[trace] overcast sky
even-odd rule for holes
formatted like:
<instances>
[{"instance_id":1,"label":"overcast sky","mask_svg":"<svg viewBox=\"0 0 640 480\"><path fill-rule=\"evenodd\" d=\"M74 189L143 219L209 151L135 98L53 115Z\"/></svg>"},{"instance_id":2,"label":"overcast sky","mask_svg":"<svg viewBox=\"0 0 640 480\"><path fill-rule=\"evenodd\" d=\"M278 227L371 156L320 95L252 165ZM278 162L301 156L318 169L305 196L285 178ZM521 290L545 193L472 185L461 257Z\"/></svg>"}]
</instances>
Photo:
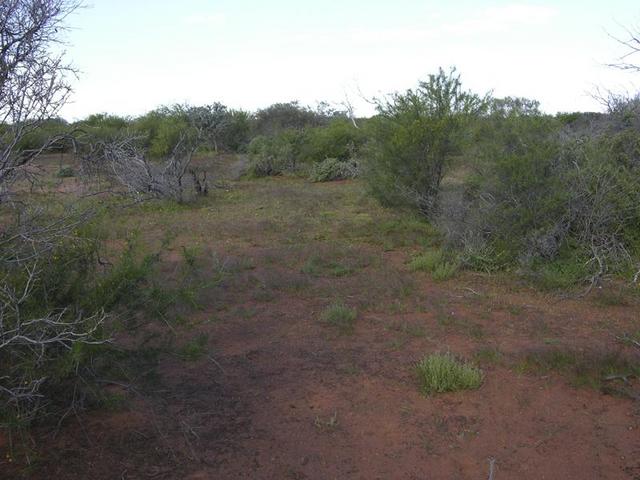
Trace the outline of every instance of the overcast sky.
<instances>
[{"instance_id":1,"label":"overcast sky","mask_svg":"<svg viewBox=\"0 0 640 480\"><path fill-rule=\"evenodd\" d=\"M81 71L71 103L61 112L69 121L97 112L136 116L163 104L182 102L201 104L220 101L229 106L254 110L276 102L298 100L307 105L323 100L340 102L347 94L362 115L372 113L359 94L369 97L409 88L441 66L457 66L465 86L481 94L492 89L495 96L522 96L538 99L546 112L600 109L589 95L597 85L616 90L631 89L640 83L640 74L628 75L603 66L623 52L607 33L624 36L623 26L640 25L640 2L636 0L489 1L383 0L217 0L96 0L70 18L68 57Z\"/></svg>"}]
</instances>

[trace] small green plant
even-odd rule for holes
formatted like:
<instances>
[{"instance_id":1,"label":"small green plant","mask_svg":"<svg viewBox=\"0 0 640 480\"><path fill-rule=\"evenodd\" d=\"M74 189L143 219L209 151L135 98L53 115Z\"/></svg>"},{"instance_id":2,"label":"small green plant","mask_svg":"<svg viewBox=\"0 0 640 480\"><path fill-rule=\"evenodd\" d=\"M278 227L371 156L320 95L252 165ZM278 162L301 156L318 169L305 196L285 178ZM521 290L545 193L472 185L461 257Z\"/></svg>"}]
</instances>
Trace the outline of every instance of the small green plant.
<instances>
[{"instance_id":1,"label":"small green plant","mask_svg":"<svg viewBox=\"0 0 640 480\"><path fill-rule=\"evenodd\" d=\"M483 377L482 371L472 364L462 362L455 357L450 353L435 353L425 357L417 364L416 369L421 386L422 392L426 395L463 390L478 389L482 383Z\"/></svg>"},{"instance_id":2,"label":"small green plant","mask_svg":"<svg viewBox=\"0 0 640 480\"><path fill-rule=\"evenodd\" d=\"M458 269L458 265L451 262L446 261L441 263L433 270L432 274L432 278L437 281L443 281L448 279L454 276Z\"/></svg>"},{"instance_id":3,"label":"small green plant","mask_svg":"<svg viewBox=\"0 0 640 480\"><path fill-rule=\"evenodd\" d=\"M458 263L447 259L447 257L442 250L429 250L427 251L413 257L413 258L409 263L409 269L412 271L419 271L430 272L433 279L437 281L442 281L451 278L457 271L459 267Z\"/></svg>"},{"instance_id":4,"label":"small green plant","mask_svg":"<svg viewBox=\"0 0 640 480\"><path fill-rule=\"evenodd\" d=\"M208 334L201 333L181 348L179 353L181 357L185 360L190 361L196 361L200 359L206 352L208 340Z\"/></svg>"},{"instance_id":5,"label":"small green plant","mask_svg":"<svg viewBox=\"0 0 640 480\"><path fill-rule=\"evenodd\" d=\"M342 303L334 303L324 310L321 318L326 323L336 327L344 333L352 333L354 328L354 323L357 317L357 311L354 309L347 306Z\"/></svg>"},{"instance_id":6,"label":"small green plant","mask_svg":"<svg viewBox=\"0 0 640 480\"><path fill-rule=\"evenodd\" d=\"M422 253L413 257L409 264L409 269L412 271L418 271L433 272L444 260L444 253L440 250L431 250Z\"/></svg>"},{"instance_id":7,"label":"small green plant","mask_svg":"<svg viewBox=\"0 0 640 480\"><path fill-rule=\"evenodd\" d=\"M198 247L192 247L182 246L182 255L186 265L191 269L195 267L198 255Z\"/></svg>"},{"instance_id":8,"label":"small green plant","mask_svg":"<svg viewBox=\"0 0 640 480\"><path fill-rule=\"evenodd\" d=\"M63 166L57 173L57 177L60 178L67 178L74 177L75 175L75 170L70 166Z\"/></svg>"}]
</instances>

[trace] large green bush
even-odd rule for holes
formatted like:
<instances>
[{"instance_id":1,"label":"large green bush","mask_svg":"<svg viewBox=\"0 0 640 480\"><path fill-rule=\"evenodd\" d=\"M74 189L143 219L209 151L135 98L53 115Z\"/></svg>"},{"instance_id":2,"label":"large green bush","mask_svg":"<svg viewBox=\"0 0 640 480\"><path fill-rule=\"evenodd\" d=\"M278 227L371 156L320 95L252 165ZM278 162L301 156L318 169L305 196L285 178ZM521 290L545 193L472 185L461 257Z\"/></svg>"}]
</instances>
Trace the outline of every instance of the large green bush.
<instances>
[{"instance_id":1,"label":"large green bush","mask_svg":"<svg viewBox=\"0 0 640 480\"><path fill-rule=\"evenodd\" d=\"M502 114L484 119L473 174L466 179L464 195L448 197L440 223L449 235L449 240L463 249L463 258L471 267L489 270L517 266L549 287L565 287L586 280L594 282L609 273L625 273L637 271L640 231L640 170L634 152L640 133L630 126L629 112L625 111L625 120L621 122L616 111L590 122L587 130L577 117L568 122L536 113L522 115Z\"/></svg>"},{"instance_id":2,"label":"large green bush","mask_svg":"<svg viewBox=\"0 0 640 480\"><path fill-rule=\"evenodd\" d=\"M342 161L348 160L355 157L366 140L365 134L362 130L358 129L346 118L336 118L331 121L325 126L306 129L300 150L301 161L311 163L320 162L329 158L333 158Z\"/></svg>"},{"instance_id":3,"label":"large green bush","mask_svg":"<svg viewBox=\"0 0 640 480\"><path fill-rule=\"evenodd\" d=\"M254 138L249 145L248 150L251 164L250 165L249 173L255 177L281 175L285 173L294 173L299 171L301 167L299 159L300 155L300 147L303 141L303 132L292 129L287 129L275 135L267 136L262 135Z\"/></svg>"},{"instance_id":4,"label":"large green bush","mask_svg":"<svg viewBox=\"0 0 640 480\"><path fill-rule=\"evenodd\" d=\"M191 126L186 117L180 110L170 107L162 107L136 119L133 123L133 130L143 138L143 144L147 149L150 156L154 158L164 158L170 155L170 154L180 140L182 135L190 131Z\"/></svg>"},{"instance_id":5,"label":"large green bush","mask_svg":"<svg viewBox=\"0 0 640 480\"><path fill-rule=\"evenodd\" d=\"M441 69L438 74L430 75L427 81L420 82L417 89L395 94L384 100L378 101L378 114L370 123L369 131L371 140L367 152L364 172L371 193L386 205L410 205L431 219L438 213L441 182L454 157L460 155L469 138L469 124L488 107L486 99L462 89L460 78L452 69L448 74Z\"/></svg>"}]
</instances>

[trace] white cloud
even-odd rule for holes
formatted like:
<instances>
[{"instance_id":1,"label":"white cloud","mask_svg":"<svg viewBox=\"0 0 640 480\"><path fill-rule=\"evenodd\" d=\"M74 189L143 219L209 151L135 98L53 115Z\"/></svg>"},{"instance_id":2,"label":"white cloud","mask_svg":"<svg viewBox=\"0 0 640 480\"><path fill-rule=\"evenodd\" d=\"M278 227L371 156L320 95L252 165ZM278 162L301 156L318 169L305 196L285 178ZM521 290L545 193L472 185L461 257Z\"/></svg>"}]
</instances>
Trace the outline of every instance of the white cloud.
<instances>
[{"instance_id":1,"label":"white cloud","mask_svg":"<svg viewBox=\"0 0 640 480\"><path fill-rule=\"evenodd\" d=\"M525 27L546 25L552 21L559 13L557 9L551 6L520 4L510 4L497 7L492 7L480 10L464 18L458 20L440 23L441 15L433 15L434 24L425 26L419 29L413 28L395 28L380 30L359 29L351 32L351 40L363 44L423 41L447 38L446 35L453 35L457 37L472 36L482 34L501 33Z\"/></svg>"},{"instance_id":2,"label":"white cloud","mask_svg":"<svg viewBox=\"0 0 640 480\"><path fill-rule=\"evenodd\" d=\"M188 16L184 18L184 22L189 25L194 26L217 26L223 24L226 20L226 16L222 13L209 13L193 14Z\"/></svg>"},{"instance_id":3,"label":"white cloud","mask_svg":"<svg viewBox=\"0 0 640 480\"><path fill-rule=\"evenodd\" d=\"M442 33L451 33L468 35L481 33L500 32L510 30L515 27L530 26L537 26L546 24L555 17L558 13L555 8L548 6L520 4L512 4L498 7L492 7L479 12L471 18L446 25L441 28Z\"/></svg>"}]
</instances>

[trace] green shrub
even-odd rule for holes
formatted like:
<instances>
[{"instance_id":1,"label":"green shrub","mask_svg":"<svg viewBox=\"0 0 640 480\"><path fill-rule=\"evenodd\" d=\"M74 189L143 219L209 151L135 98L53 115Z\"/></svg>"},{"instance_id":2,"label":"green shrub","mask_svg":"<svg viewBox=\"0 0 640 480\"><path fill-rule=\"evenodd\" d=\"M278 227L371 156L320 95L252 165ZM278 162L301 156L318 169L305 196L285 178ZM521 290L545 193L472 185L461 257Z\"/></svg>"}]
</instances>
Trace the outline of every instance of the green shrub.
<instances>
[{"instance_id":1,"label":"green shrub","mask_svg":"<svg viewBox=\"0 0 640 480\"><path fill-rule=\"evenodd\" d=\"M285 103L277 103L256 112L254 117L253 126L254 132L259 136L275 136L284 131L289 130L295 130L300 131L306 128L321 125L327 121L327 117L321 112L317 112L308 107L301 106L297 101Z\"/></svg>"},{"instance_id":2,"label":"green shrub","mask_svg":"<svg viewBox=\"0 0 640 480\"><path fill-rule=\"evenodd\" d=\"M350 161L342 161L335 158L328 158L320 162L315 163L311 169L310 177L309 177L312 182L322 182L338 180L349 179L357 177L358 170L356 162Z\"/></svg>"},{"instance_id":3,"label":"green shrub","mask_svg":"<svg viewBox=\"0 0 640 480\"><path fill-rule=\"evenodd\" d=\"M248 149L250 161L249 174L256 177L271 176L281 175L287 173L295 173L300 171L301 167L299 163L299 150L303 136L302 132L295 130L285 130L273 136L259 136L253 139L249 145Z\"/></svg>"},{"instance_id":4,"label":"green shrub","mask_svg":"<svg viewBox=\"0 0 640 480\"><path fill-rule=\"evenodd\" d=\"M305 129L303 141L300 147L300 158L302 162L313 163L321 162L329 158L345 161L355 158L366 139L365 133L361 129L357 129L348 119L341 118L331 120L327 125Z\"/></svg>"},{"instance_id":5,"label":"green shrub","mask_svg":"<svg viewBox=\"0 0 640 480\"><path fill-rule=\"evenodd\" d=\"M22 136L16 146L16 151L34 150L38 150L53 138L59 135L68 133L70 129L68 124L64 119L54 118L43 122L36 128ZM71 142L60 141L52 145L48 150L50 152L66 152L70 150ZM4 126L0 126L0 135L3 135Z\"/></svg>"},{"instance_id":6,"label":"green shrub","mask_svg":"<svg viewBox=\"0 0 640 480\"><path fill-rule=\"evenodd\" d=\"M71 229L42 243L35 254L31 247L15 240L11 227L2 234L3 254L0 258L0 271L4 292L24 292L24 297L15 302L7 293L2 300L5 307L0 325L0 393L0 427L25 428L34 420L66 410L71 402L77 400L76 395L86 396L87 400L96 397L90 381L96 374L96 362L109 348L102 342L111 335L105 312L112 311L122 300L136 296L136 286L149 271L144 261L140 265L129 250L111 268L104 272L97 270L100 242L94 237L93 224L89 223L80 228ZM36 230L36 235L47 235L49 230ZM87 221L81 215L79 223Z\"/></svg>"},{"instance_id":7,"label":"green shrub","mask_svg":"<svg viewBox=\"0 0 640 480\"><path fill-rule=\"evenodd\" d=\"M385 101L378 101L378 115L369 122L370 141L365 156L364 175L371 193L385 205L408 205L418 209L425 216L434 218L439 209L441 182L454 157L460 154L470 137L468 126L487 106L486 99L462 90L460 79L453 70L446 74L441 68L438 74L429 76L428 81L420 82L417 89L395 94Z\"/></svg>"},{"instance_id":8,"label":"green shrub","mask_svg":"<svg viewBox=\"0 0 640 480\"><path fill-rule=\"evenodd\" d=\"M132 125L134 132L138 133L144 137L143 144L152 158L164 158L170 155L180 140L183 135L193 133L192 128L182 110L176 107L161 107L142 116L136 119Z\"/></svg>"},{"instance_id":9,"label":"green shrub","mask_svg":"<svg viewBox=\"0 0 640 480\"><path fill-rule=\"evenodd\" d=\"M97 140L106 141L117 137L126 131L131 125L131 120L127 118L111 115L104 113L92 114L85 119L75 123L75 127L85 131L90 134L92 138Z\"/></svg>"},{"instance_id":10,"label":"green shrub","mask_svg":"<svg viewBox=\"0 0 640 480\"><path fill-rule=\"evenodd\" d=\"M566 289L581 283L595 281L607 274L632 275L637 271L640 241L640 161L635 152L640 135L625 124L636 115L640 125L640 111L624 112L624 120L618 119L617 113L597 117L586 127L580 119L572 119L566 127L559 119L534 113L526 115L490 116L480 122L473 174L464 177L464 194L447 196L438 223L448 234L448 243L462 249L461 259L467 267L490 272L505 268L516 267L541 286L550 289Z\"/></svg>"},{"instance_id":11,"label":"green shrub","mask_svg":"<svg viewBox=\"0 0 640 480\"><path fill-rule=\"evenodd\" d=\"M481 370L469 363L461 362L449 353L442 354L436 353L425 357L416 365L416 370L420 383L422 392L426 395L463 390L477 389L481 386L483 378Z\"/></svg>"}]
</instances>

